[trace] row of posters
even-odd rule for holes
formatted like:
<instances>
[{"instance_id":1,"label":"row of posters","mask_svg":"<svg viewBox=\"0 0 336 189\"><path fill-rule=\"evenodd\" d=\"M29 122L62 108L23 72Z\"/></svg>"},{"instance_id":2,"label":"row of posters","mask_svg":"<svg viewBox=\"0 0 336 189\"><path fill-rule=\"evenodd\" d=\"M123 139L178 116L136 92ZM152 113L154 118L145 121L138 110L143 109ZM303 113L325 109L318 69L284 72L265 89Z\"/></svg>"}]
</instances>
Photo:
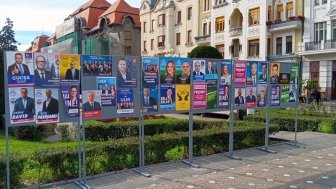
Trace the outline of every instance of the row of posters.
<instances>
[{"instance_id":1,"label":"row of posters","mask_svg":"<svg viewBox=\"0 0 336 189\"><path fill-rule=\"evenodd\" d=\"M137 59L133 57L126 57L120 58L111 56L79 55L69 54L30 52L7 51L6 54L8 86L12 87L21 86L29 86L52 87L59 87L61 82L79 82L81 65L83 68L83 72L84 76L112 76L112 65L113 63L118 65L117 75L118 87L136 87L137 74L136 71Z\"/></svg>"}]
</instances>

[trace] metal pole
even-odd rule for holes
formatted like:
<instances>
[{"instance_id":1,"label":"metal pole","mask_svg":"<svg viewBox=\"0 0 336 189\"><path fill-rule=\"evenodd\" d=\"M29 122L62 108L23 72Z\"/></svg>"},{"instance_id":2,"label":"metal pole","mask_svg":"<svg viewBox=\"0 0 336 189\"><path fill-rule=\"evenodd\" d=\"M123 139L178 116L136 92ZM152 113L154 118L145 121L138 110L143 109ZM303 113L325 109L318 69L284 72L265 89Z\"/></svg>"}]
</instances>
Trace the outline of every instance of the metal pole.
<instances>
[{"instance_id":1,"label":"metal pole","mask_svg":"<svg viewBox=\"0 0 336 189\"><path fill-rule=\"evenodd\" d=\"M82 142L83 150L83 172L84 184L86 184L86 152L85 137L85 125L82 120L82 128L83 126L82 130L82 134L83 134L82 138L83 138Z\"/></svg>"},{"instance_id":2,"label":"metal pole","mask_svg":"<svg viewBox=\"0 0 336 189\"><path fill-rule=\"evenodd\" d=\"M82 179L82 167L81 152L81 127L80 123L78 123L77 128L77 135L78 146L77 148L78 152L78 156L79 170L78 168L79 180L81 183Z\"/></svg>"},{"instance_id":3,"label":"metal pole","mask_svg":"<svg viewBox=\"0 0 336 189\"><path fill-rule=\"evenodd\" d=\"M193 158L193 115L190 111L189 113L189 163L192 164Z\"/></svg>"},{"instance_id":4,"label":"metal pole","mask_svg":"<svg viewBox=\"0 0 336 189\"><path fill-rule=\"evenodd\" d=\"M295 135L294 144L296 147L297 143L297 134L298 120L298 108L296 104L295 109Z\"/></svg>"},{"instance_id":5,"label":"metal pole","mask_svg":"<svg viewBox=\"0 0 336 189\"><path fill-rule=\"evenodd\" d=\"M8 125L5 126L6 144L6 162L7 178L6 180L7 184L7 189L10 189L10 171L9 156L9 140L8 129Z\"/></svg>"},{"instance_id":6,"label":"metal pole","mask_svg":"<svg viewBox=\"0 0 336 189\"><path fill-rule=\"evenodd\" d=\"M140 115L139 120L140 123L139 128L139 166L141 170L141 167L143 167L142 162L142 137L141 139L142 131L142 115Z\"/></svg>"},{"instance_id":7,"label":"metal pole","mask_svg":"<svg viewBox=\"0 0 336 189\"><path fill-rule=\"evenodd\" d=\"M141 156L142 162L141 171L144 172L145 161L145 157L143 156L145 156L144 151L144 118L142 114L141 117L141 129L142 127L141 132Z\"/></svg>"}]
</instances>

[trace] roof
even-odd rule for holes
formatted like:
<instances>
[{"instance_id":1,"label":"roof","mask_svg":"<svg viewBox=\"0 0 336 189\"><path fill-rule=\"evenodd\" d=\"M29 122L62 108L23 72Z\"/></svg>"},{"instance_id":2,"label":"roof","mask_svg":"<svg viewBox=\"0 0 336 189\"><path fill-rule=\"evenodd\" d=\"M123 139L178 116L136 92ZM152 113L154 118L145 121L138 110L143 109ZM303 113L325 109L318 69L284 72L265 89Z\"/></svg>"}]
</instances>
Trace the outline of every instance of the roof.
<instances>
[{"instance_id":1,"label":"roof","mask_svg":"<svg viewBox=\"0 0 336 189\"><path fill-rule=\"evenodd\" d=\"M93 8L103 9L106 10L109 6L110 8L111 4L105 0L89 0L89 1L80 6L80 7L71 14L70 13L70 17L72 17L86 9L90 7Z\"/></svg>"}]
</instances>

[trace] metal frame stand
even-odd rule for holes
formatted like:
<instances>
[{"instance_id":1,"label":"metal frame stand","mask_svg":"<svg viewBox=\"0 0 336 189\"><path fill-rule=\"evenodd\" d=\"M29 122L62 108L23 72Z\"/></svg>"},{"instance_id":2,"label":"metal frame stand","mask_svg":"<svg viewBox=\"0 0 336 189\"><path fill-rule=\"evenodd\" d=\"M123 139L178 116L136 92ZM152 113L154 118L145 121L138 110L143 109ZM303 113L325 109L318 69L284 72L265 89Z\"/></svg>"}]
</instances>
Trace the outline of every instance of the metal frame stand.
<instances>
[{"instance_id":1,"label":"metal frame stand","mask_svg":"<svg viewBox=\"0 0 336 189\"><path fill-rule=\"evenodd\" d=\"M8 129L8 125L5 125L5 129L6 141L6 171L7 169L6 174L6 183L7 189L10 189L10 170L9 155L9 138Z\"/></svg>"},{"instance_id":2,"label":"metal frame stand","mask_svg":"<svg viewBox=\"0 0 336 189\"><path fill-rule=\"evenodd\" d=\"M270 110L269 105L267 105L266 110L266 120L265 135L265 145L262 147L257 147L257 149L258 149L265 152L276 154L278 152L276 151L270 150L268 149L269 131L269 121L270 123L269 112Z\"/></svg>"},{"instance_id":3,"label":"metal frame stand","mask_svg":"<svg viewBox=\"0 0 336 189\"><path fill-rule=\"evenodd\" d=\"M230 118L229 116L230 124L229 141L229 152L226 154L225 155L226 157L237 160L242 160L242 158L237 156L234 156L233 154L234 132L234 113L232 108L231 108L230 113ZM232 107L232 103L231 106Z\"/></svg>"},{"instance_id":4,"label":"metal frame stand","mask_svg":"<svg viewBox=\"0 0 336 189\"><path fill-rule=\"evenodd\" d=\"M142 175L146 177L151 177L151 174L145 171L144 167L145 165L144 145L144 118L142 112L139 119L140 123L139 128L139 167L134 169L133 170L137 173Z\"/></svg>"},{"instance_id":5,"label":"metal frame stand","mask_svg":"<svg viewBox=\"0 0 336 189\"><path fill-rule=\"evenodd\" d=\"M183 163L190 166L197 168L201 167L199 166L201 165L194 164L193 161L193 113L189 112L189 137L188 135L189 141L189 155L188 159L182 160L182 164Z\"/></svg>"},{"instance_id":6,"label":"metal frame stand","mask_svg":"<svg viewBox=\"0 0 336 189\"><path fill-rule=\"evenodd\" d=\"M288 145L289 145L300 148L305 148L305 146L299 145L297 139L297 135L298 119L298 104L295 108L295 132L294 141L290 141L285 143Z\"/></svg>"}]
</instances>

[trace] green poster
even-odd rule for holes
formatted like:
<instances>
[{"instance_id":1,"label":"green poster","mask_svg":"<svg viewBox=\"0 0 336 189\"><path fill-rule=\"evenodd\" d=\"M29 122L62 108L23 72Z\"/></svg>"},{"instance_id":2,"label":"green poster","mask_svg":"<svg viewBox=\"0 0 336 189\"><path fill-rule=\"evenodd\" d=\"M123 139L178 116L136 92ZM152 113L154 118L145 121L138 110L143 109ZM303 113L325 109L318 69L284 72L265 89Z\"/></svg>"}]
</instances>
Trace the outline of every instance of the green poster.
<instances>
[{"instance_id":1,"label":"green poster","mask_svg":"<svg viewBox=\"0 0 336 189\"><path fill-rule=\"evenodd\" d=\"M282 85L281 86L281 103L288 103L289 101L289 86L288 84L284 84Z\"/></svg>"},{"instance_id":2,"label":"green poster","mask_svg":"<svg viewBox=\"0 0 336 189\"><path fill-rule=\"evenodd\" d=\"M292 63L291 68L290 83L293 84L298 84L299 74L299 64L293 64Z\"/></svg>"},{"instance_id":3,"label":"green poster","mask_svg":"<svg viewBox=\"0 0 336 189\"><path fill-rule=\"evenodd\" d=\"M211 85L209 86L208 84L207 89L207 109L212 109L217 107L217 90L216 85Z\"/></svg>"}]
</instances>

